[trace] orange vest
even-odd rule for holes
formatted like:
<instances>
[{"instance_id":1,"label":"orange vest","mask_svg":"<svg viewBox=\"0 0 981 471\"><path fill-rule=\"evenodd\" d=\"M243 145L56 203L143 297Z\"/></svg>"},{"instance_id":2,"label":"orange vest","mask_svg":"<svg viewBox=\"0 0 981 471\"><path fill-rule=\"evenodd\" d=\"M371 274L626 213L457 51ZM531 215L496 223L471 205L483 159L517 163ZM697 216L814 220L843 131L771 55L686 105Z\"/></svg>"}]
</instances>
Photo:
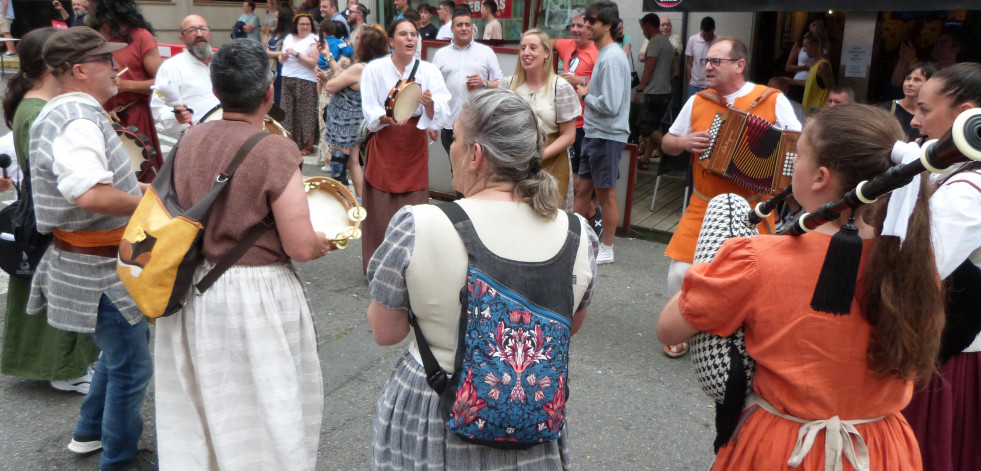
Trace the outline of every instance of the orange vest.
<instances>
[{"instance_id":1,"label":"orange vest","mask_svg":"<svg viewBox=\"0 0 981 471\"><path fill-rule=\"evenodd\" d=\"M692 162L694 191L691 196L686 210L678 224L665 253L668 257L681 262L692 263L694 256L696 243L708 203L708 199L721 194L734 193L749 199L757 195L755 191L742 186L734 181L708 173L697 161L699 155L693 155ZM771 123L776 121L775 110L776 100L780 93L774 93L750 109L750 105L765 91L766 86L757 84L749 94L735 99L732 106L760 117ZM716 112L726 109L713 102L696 95L693 102L691 118L693 132L709 130ZM771 232L762 223L759 228L761 233Z\"/></svg>"}]
</instances>

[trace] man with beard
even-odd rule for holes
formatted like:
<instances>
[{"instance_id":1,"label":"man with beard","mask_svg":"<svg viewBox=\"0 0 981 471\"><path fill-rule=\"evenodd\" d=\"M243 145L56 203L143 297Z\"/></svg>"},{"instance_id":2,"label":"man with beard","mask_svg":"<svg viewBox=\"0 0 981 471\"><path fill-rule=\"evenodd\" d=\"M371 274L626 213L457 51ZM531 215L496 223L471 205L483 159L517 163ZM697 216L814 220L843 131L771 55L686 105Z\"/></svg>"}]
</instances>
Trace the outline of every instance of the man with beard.
<instances>
[{"instance_id":1,"label":"man with beard","mask_svg":"<svg viewBox=\"0 0 981 471\"><path fill-rule=\"evenodd\" d=\"M196 122L219 103L213 92L209 69L213 49L210 43L211 31L205 19L197 15L189 15L182 21L180 39L186 47L185 51L163 62L157 72L153 88L156 92L152 95L150 104L156 122L160 124L167 135L176 138L184 128Z\"/></svg>"},{"instance_id":2,"label":"man with beard","mask_svg":"<svg viewBox=\"0 0 981 471\"><path fill-rule=\"evenodd\" d=\"M360 33L366 26L366 17L370 14L370 10L365 6L359 3L354 3L353 7L349 6L347 18L347 23L350 33L350 42L353 46L357 44L357 39Z\"/></svg>"}]
</instances>

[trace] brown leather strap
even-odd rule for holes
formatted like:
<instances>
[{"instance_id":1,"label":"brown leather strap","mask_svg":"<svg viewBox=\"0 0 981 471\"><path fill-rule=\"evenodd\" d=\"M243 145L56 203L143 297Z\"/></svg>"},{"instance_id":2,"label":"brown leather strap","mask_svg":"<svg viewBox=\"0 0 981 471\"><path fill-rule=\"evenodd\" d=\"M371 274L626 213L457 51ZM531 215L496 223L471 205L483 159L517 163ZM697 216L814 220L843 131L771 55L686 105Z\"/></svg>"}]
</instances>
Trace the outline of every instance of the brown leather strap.
<instances>
[{"instance_id":1,"label":"brown leather strap","mask_svg":"<svg viewBox=\"0 0 981 471\"><path fill-rule=\"evenodd\" d=\"M98 256L108 258L116 258L119 250L119 245L114 245L87 247L81 247L72 245L68 242L62 239L55 237L54 242L55 247L66 252L81 254Z\"/></svg>"}]
</instances>

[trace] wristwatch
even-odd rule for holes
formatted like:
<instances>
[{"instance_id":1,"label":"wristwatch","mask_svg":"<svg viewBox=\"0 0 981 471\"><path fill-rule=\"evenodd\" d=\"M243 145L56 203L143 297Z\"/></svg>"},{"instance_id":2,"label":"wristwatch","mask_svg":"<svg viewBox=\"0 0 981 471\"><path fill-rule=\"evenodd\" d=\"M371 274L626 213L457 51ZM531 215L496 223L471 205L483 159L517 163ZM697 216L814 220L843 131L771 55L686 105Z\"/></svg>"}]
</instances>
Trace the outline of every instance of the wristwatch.
<instances>
[{"instance_id":1,"label":"wristwatch","mask_svg":"<svg viewBox=\"0 0 981 471\"><path fill-rule=\"evenodd\" d=\"M482 81L482 85L484 88L488 88L488 82L485 80Z\"/></svg>"},{"instance_id":2,"label":"wristwatch","mask_svg":"<svg viewBox=\"0 0 981 471\"><path fill-rule=\"evenodd\" d=\"M295 58L299 59L300 55L300 53L299 52L295 52L294 55Z\"/></svg>"}]
</instances>

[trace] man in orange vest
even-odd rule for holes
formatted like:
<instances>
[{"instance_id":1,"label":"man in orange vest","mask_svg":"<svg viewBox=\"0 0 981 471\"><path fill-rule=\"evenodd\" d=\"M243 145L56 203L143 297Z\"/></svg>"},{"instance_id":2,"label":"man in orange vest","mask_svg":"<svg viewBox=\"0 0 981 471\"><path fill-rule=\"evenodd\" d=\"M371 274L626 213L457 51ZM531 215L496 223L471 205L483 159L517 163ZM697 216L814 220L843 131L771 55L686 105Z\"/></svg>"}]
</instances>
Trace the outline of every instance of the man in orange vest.
<instances>
[{"instance_id":1,"label":"man in orange vest","mask_svg":"<svg viewBox=\"0 0 981 471\"><path fill-rule=\"evenodd\" d=\"M693 190L686 210L665 252L672 259L667 279L669 294L680 292L683 277L694 258L695 246L709 200L719 194L736 193L750 200L757 196L756 192L728 179L707 173L698 162L698 155L707 150L711 137L708 130L716 113L726 107L700 94L689 98L663 140L662 147L668 155L677 155L684 151L692 153L693 177ZM701 64L694 64L705 69L707 91L734 107L763 118L781 128L798 131L802 128L787 97L772 89L746 81L744 77L748 49L739 39L729 37L717 39L711 46ZM666 356L677 357L687 352L687 344L664 347Z\"/></svg>"}]
</instances>

